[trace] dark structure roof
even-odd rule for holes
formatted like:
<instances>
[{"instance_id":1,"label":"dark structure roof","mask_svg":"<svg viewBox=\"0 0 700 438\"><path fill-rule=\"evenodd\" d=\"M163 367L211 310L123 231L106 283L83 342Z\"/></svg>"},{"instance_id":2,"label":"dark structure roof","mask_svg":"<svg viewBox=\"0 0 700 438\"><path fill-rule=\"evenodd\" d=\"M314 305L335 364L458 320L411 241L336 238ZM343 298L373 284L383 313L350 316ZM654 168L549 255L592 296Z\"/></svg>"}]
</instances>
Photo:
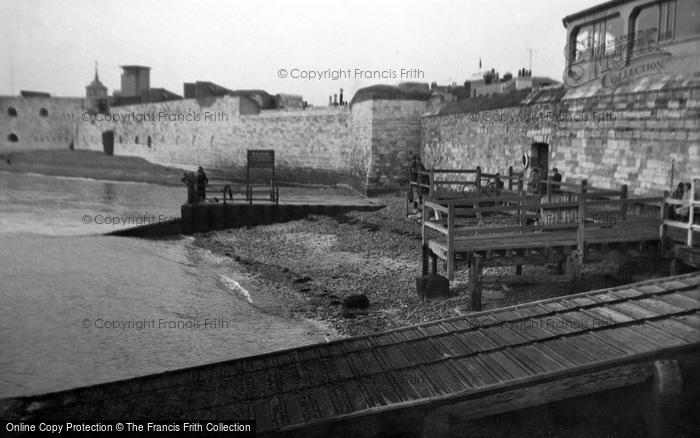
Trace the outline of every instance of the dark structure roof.
<instances>
[{"instance_id":1,"label":"dark structure roof","mask_svg":"<svg viewBox=\"0 0 700 438\"><path fill-rule=\"evenodd\" d=\"M357 90L350 103L351 106L357 103L369 100L411 100L426 101L430 99L432 91L428 90L423 91L417 90L405 91L396 86L388 85L374 85Z\"/></svg>"},{"instance_id":2,"label":"dark structure roof","mask_svg":"<svg viewBox=\"0 0 700 438\"><path fill-rule=\"evenodd\" d=\"M29 98L40 97L45 98L49 98L51 97L50 93L46 92L33 91L25 90L20 90L20 94L22 97Z\"/></svg>"},{"instance_id":3,"label":"dark structure roof","mask_svg":"<svg viewBox=\"0 0 700 438\"><path fill-rule=\"evenodd\" d=\"M145 69L150 70L151 68L152 67L137 65L123 65L119 68L132 70L139 69Z\"/></svg>"},{"instance_id":4,"label":"dark structure roof","mask_svg":"<svg viewBox=\"0 0 700 438\"><path fill-rule=\"evenodd\" d=\"M246 97L253 101L258 103L262 109L273 109L275 106L275 98L264 90L253 89L251 90L233 90L231 93L227 94L231 96Z\"/></svg>"},{"instance_id":5,"label":"dark structure roof","mask_svg":"<svg viewBox=\"0 0 700 438\"><path fill-rule=\"evenodd\" d=\"M174 100L179 100L183 97L166 89L162 88L150 88L146 90L142 90L141 96L141 100L143 103L150 102L160 102Z\"/></svg>"}]
</instances>

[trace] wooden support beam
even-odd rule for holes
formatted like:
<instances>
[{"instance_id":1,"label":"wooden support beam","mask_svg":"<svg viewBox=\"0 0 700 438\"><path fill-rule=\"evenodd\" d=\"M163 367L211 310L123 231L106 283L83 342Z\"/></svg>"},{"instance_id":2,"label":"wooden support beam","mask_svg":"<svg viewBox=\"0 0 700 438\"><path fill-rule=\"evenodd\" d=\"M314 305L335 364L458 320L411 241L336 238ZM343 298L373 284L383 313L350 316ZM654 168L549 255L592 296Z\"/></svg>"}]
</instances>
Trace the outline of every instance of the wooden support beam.
<instances>
[{"instance_id":1,"label":"wooden support beam","mask_svg":"<svg viewBox=\"0 0 700 438\"><path fill-rule=\"evenodd\" d=\"M473 255L470 271L471 288L470 295L470 306L471 310L477 311L481 310L482 286L482 257L477 255Z\"/></svg>"},{"instance_id":2,"label":"wooden support beam","mask_svg":"<svg viewBox=\"0 0 700 438\"><path fill-rule=\"evenodd\" d=\"M622 185L621 189L620 200L620 211L621 221L625 221L627 216L628 200L628 186L626 185Z\"/></svg>"},{"instance_id":3,"label":"wooden support beam","mask_svg":"<svg viewBox=\"0 0 700 438\"><path fill-rule=\"evenodd\" d=\"M427 275L428 273L428 258L430 250L428 247L427 243L422 244L422 275Z\"/></svg>"},{"instance_id":4,"label":"wooden support beam","mask_svg":"<svg viewBox=\"0 0 700 438\"><path fill-rule=\"evenodd\" d=\"M670 198L670 194L669 191L664 191L663 197L663 201L661 205L660 214L660 226L659 231L661 245L659 247L663 247L667 245L667 238L668 240L667 231L667 227L664 223L668 218L668 210L669 206L666 204L666 200Z\"/></svg>"},{"instance_id":5,"label":"wooden support beam","mask_svg":"<svg viewBox=\"0 0 700 438\"><path fill-rule=\"evenodd\" d=\"M683 381L681 368L677 360L656 360L654 364L651 390L644 414L651 437L664 437L681 435L678 425L678 420L680 409L680 399L683 388Z\"/></svg>"},{"instance_id":6,"label":"wooden support beam","mask_svg":"<svg viewBox=\"0 0 700 438\"><path fill-rule=\"evenodd\" d=\"M513 168L514 167L510 166L508 168L508 190L511 191L512 191L513 187L512 177L513 173Z\"/></svg>"},{"instance_id":7,"label":"wooden support beam","mask_svg":"<svg viewBox=\"0 0 700 438\"><path fill-rule=\"evenodd\" d=\"M577 260L579 255L575 252L571 254L566 258L565 267L565 274L573 281L577 281L580 277L580 271L581 265Z\"/></svg>"},{"instance_id":8,"label":"wooden support beam","mask_svg":"<svg viewBox=\"0 0 700 438\"><path fill-rule=\"evenodd\" d=\"M572 270L573 278L578 279L580 274L581 266L585 260L585 231L586 209L587 187L587 180L583 179L581 182L580 191L578 202L578 216L577 239L577 257L573 261L577 266Z\"/></svg>"},{"instance_id":9,"label":"wooden support beam","mask_svg":"<svg viewBox=\"0 0 700 438\"><path fill-rule=\"evenodd\" d=\"M447 277L450 281L454 279L455 263L455 242L454 244L455 236L455 208L454 204L450 204L448 210L448 222L447 227L448 231L447 240Z\"/></svg>"}]
</instances>

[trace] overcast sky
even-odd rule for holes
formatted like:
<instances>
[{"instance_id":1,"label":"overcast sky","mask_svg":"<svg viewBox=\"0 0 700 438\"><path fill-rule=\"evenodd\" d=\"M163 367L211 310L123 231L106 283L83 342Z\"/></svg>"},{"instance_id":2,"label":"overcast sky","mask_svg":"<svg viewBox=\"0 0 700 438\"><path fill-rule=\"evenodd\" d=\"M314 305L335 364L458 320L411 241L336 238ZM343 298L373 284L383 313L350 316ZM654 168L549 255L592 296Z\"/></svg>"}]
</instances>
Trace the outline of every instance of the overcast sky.
<instances>
[{"instance_id":1,"label":"overcast sky","mask_svg":"<svg viewBox=\"0 0 700 438\"><path fill-rule=\"evenodd\" d=\"M329 96L344 87L347 99L359 88L378 83L397 84L402 78L358 79L355 70L388 70L400 75L401 69L420 69L425 75L414 80L444 84L454 81L460 83L478 71L480 57L484 69L493 67L502 74L528 65L532 48L532 74L548 76L560 80L564 65L565 30L562 24L562 17L600 3L604 0L540 0L533 2L518 0L401 0L303 1L145 0L0 0L0 94L18 94L20 89L46 91L59 96L84 96L86 86L92 79L95 60L99 62L100 77L111 93L120 87L120 65L137 64L151 66L151 85L183 94L183 81L208 80L232 89L262 88L271 93L301 94L312 104L325 105ZM304 70L351 70L350 79L295 79L288 76ZM279 78L279 69L286 69L288 77Z\"/></svg>"}]
</instances>

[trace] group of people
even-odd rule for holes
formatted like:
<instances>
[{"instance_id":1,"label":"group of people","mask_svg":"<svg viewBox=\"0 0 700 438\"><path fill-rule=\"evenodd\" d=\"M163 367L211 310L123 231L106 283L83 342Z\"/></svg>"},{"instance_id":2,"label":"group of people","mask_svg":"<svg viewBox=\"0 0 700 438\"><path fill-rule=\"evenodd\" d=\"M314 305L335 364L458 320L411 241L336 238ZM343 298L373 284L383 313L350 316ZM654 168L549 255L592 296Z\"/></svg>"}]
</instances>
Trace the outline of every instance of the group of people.
<instances>
[{"instance_id":1,"label":"group of people","mask_svg":"<svg viewBox=\"0 0 700 438\"><path fill-rule=\"evenodd\" d=\"M188 187L188 203L194 203L206 200L206 187L209 181L203 168L199 166L197 172L185 172L181 181Z\"/></svg>"},{"instance_id":2,"label":"group of people","mask_svg":"<svg viewBox=\"0 0 700 438\"><path fill-rule=\"evenodd\" d=\"M550 176L542 175L541 171L538 167L534 167L531 171L527 189L532 193L543 195L547 193L547 187L548 179L551 180L551 193L556 194L560 192L560 186L559 184L562 180L562 176L556 167L552 169L552 175Z\"/></svg>"},{"instance_id":3,"label":"group of people","mask_svg":"<svg viewBox=\"0 0 700 438\"><path fill-rule=\"evenodd\" d=\"M687 182L680 182L672 193L671 196L672 199L682 200L683 204L679 206L672 206L668 213L670 219L677 219L684 220L689 217L690 209L690 204L689 202L694 196L691 183Z\"/></svg>"}]
</instances>

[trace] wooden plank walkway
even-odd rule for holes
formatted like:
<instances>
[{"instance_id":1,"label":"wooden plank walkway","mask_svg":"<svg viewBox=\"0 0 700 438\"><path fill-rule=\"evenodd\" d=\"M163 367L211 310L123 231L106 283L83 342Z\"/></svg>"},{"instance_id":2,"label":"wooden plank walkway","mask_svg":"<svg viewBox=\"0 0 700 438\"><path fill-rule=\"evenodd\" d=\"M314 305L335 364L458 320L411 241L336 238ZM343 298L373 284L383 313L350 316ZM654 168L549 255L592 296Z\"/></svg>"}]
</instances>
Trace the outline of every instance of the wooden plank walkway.
<instances>
[{"instance_id":1,"label":"wooden plank walkway","mask_svg":"<svg viewBox=\"0 0 700 438\"><path fill-rule=\"evenodd\" d=\"M469 419L646 381L653 373L652 361L681 354L697 354L700 350L700 272L517 305L385 332L156 375L45 395L1 401L5 409L0 417L65 421L72 418L104 422L186 418L202 420L255 419L260 436L357 436L394 434L420 428L428 413L438 408L459 407L460 416Z\"/></svg>"}]
</instances>

